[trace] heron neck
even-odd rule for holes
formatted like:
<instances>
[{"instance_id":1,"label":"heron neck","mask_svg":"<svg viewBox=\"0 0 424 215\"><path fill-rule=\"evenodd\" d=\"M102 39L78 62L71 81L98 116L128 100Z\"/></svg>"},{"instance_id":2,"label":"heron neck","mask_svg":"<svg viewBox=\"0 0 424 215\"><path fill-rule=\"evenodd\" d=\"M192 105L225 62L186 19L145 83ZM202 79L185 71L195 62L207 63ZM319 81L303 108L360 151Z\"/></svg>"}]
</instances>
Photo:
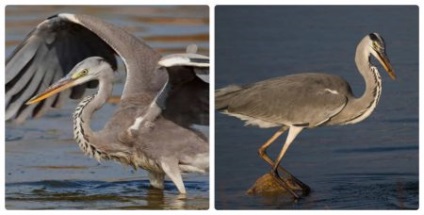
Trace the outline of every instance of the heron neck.
<instances>
[{"instance_id":1,"label":"heron neck","mask_svg":"<svg viewBox=\"0 0 424 215\"><path fill-rule=\"evenodd\" d=\"M113 73L110 69L110 74L106 74L99 79L99 86L97 94L85 97L78 105L74 114L74 138L78 143L80 147L85 153L95 157L99 161L101 153L95 144L97 138L96 133L92 130L91 125L91 119L94 113L102 107L112 93L113 83L112 85L113 77ZM103 73L108 73L106 71Z\"/></svg>"},{"instance_id":2,"label":"heron neck","mask_svg":"<svg viewBox=\"0 0 424 215\"><path fill-rule=\"evenodd\" d=\"M381 95L382 87L381 77L376 67L370 63L370 54L365 47L367 45L360 44L357 49L355 60L358 69L360 73L363 77L365 82L365 92L358 98L353 98L350 102L351 104L346 106L348 113L353 113L348 118L349 120L345 124L351 124L359 122L365 119L372 113L376 106L378 102Z\"/></svg>"},{"instance_id":3,"label":"heron neck","mask_svg":"<svg viewBox=\"0 0 424 215\"><path fill-rule=\"evenodd\" d=\"M364 46L366 45L362 45L360 46L359 46L356 52L355 59L356 65L358 70L363 77L365 82L365 91L361 97L359 98L369 101L374 100L375 96L375 93L373 93L377 88L381 88L381 78L379 73L377 69L374 65L371 64L370 53Z\"/></svg>"}]
</instances>

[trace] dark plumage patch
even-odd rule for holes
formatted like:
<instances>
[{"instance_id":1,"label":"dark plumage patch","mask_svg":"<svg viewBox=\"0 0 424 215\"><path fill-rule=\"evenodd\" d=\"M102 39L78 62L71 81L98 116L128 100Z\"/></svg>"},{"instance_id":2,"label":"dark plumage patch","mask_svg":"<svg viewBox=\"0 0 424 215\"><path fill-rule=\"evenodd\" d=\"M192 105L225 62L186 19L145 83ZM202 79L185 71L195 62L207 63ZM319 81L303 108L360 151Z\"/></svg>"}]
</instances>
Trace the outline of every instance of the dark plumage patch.
<instances>
[{"instance_id":1,"label":"dark plumage patch","mask_svg":"<svg viewBox=\"0 0 424 215\"><path fill-rule=\"evenodd\" d=\"M372 33L370 34L369 35L370 39L373 41L374 41L384 44L384 39L377 34L376 33Z\"/></svg>"},{"instance_id":2,"label":"dark plumage patch","mask_svg":"<svg viewBox=\"0 0 424 215\"><path fill-rule=\"evenodd\" d=\"M309 125L309 123L296 123L298 124L293 124L294 126L303 127L308 127Z\"/></svg>"},{"instance_id":3,"label":"dark plumage patch","mask_svg":"<svg viewBox=\"0 0 424 215\"><path fill-rule=\"evenodd\" d=\"M82 135L85 137L85 132L82 126L81 126L80 130Z\"/></svg>"},{"instance_id":4,"label":"dark plumage patch","mask_svg":"<svg viewBox=\"0 0 424 215\"><path fill-rule=\"evenodd\" d=\"M59 14L54 14L56 15L53 15L47 18L48 19L52 19L58 17Z\"/></svg>"},{"instance_id":5,"label":"dark plumage patch","mask_svg":"<svg viewBox=\"0 0 424 215\"><path fill-rule=\"evenodd\" d=\"M191 57L190 62L201 63L209 63L209 59L199 58L192 58Z\"/></svg>"},{"instance_id":6,"label":"dark plumage patch","mask_svg":"<svg viewBox=\"0 0 424 215\"><path fill-rule=\"evenodd\" d=\"M375 33L371 33L370 35L369 33L369 38L370 36L371 40L376 41L378 41L378 38L376 34Z\"/></svg>"}]
</instances>

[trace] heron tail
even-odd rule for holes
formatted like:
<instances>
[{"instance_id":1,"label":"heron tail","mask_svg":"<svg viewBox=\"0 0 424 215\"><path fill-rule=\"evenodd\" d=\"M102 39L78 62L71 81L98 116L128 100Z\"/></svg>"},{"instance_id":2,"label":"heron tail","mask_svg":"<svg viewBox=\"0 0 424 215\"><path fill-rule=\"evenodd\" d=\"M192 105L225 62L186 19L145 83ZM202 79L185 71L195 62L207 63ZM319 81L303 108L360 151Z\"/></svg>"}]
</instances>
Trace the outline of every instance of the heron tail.
<instances>
[{"instance_id":1,"label":"heron tail","mask_svg":"<svg viewBox=\"0 0 424 215\"><path fill-rule=\"evenodd\" d=\"M223 110L227 108L229 104L229 103L236 94L237 96L238 92L243 88L237 85L232 85L216 90L215 93L215 109L218 110Z\"/></svg>"}]
</instances>

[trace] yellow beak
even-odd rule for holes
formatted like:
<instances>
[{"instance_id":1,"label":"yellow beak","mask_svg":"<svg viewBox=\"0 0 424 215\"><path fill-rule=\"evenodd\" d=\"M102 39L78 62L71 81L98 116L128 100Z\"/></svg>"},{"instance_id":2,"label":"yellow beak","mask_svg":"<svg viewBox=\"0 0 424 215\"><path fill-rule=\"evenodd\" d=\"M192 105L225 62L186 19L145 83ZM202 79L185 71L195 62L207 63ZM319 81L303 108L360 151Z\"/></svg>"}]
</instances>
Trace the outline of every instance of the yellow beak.
<instances>
[{"instance_id":1,"label":"yellow beak","mask_svg":"<svg viewBox=\"0 0 424 215\"><path fill-rule=\"evenodd\" d=\"M396 75L394 71L386 54L378 52L377 51L378 55L378 58L377 58L387 72L391 79L395 80L396 79Z\"/></svg>"},{"instance_id":2,"label":"yellow beak","mask_svg":"<svg viewBox=\"0 0 424 215\"><path fill-rule=\"evenodd\" d=\"M75 85L73 84L75 79L62 79L57 82L49 87L43 92L35 96L28 101L27 100L26 105L30 105L41 101L47 98L73 86Z\"/></svg>"}]
</instances>

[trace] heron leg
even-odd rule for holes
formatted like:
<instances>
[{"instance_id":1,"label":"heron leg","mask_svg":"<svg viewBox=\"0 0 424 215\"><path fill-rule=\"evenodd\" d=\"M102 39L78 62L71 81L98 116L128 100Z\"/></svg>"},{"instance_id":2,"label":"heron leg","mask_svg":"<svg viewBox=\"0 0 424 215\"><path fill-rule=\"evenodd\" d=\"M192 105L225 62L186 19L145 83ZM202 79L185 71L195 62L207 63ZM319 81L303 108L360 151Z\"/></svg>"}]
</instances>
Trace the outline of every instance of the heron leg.
<instances>
[{"instance_id":1,"label":"heron leg","mask_svg":"<svg viewBox=\"0 0 424 215\"><path fill-rule=\"evenodd\" d=\"M184 184L182 179L181 172L178 165L178 160L171 159L167 159L167 160L161 162L161 166L166 175L170 178L177 188L178 190L181 194L185 194L186 192Z\"/></svg>"},{"instance_id":2,"label":"heron leg","mask_svg":"<svg viewBox=\"0 0 424 215\"><path fill-rule=\"evenodd\" d=\"M163 173L153 172L148 172L148 176L151 186L158 189L164 189L164 175Z\"/></svg>"},{"instance_id":3,"label":"heron leg","mask_svg":"<svg viewBox=\"0 0 424 215\"><path fill-rule=\"evenodd\" d=\"M272 166L274 166L274 163L271 158L267 155L266 150L275 140L285 132L288 128L287 126L283 126L270 138L258 149L258 153L261 158L265 161ZM285 171L284 168L283 171Z\"/></svg>"},{"instance_id":4,"label":"heron leg","mask_svg":"<svg viewBox=\"0 0 424 215\"><path fill-rule=\"evenodd\" d=\"M280 136L290 127L286 126L283 126L270 138L258 149L258 153L261 158L269 164L274 167L276 165L275 164L266 152L266 149ZM279 184L292 194L295 198L299 198L299 197L290 187L287 183L287 182L283 180L279 177L278 173L278 171L276 175L274 170L271 175L276 179ZM298 179L293 176L292 175L292 174L279 165L278 164L278 168L286 174L287 174L295 180L298 181Z\"/></svg>"},{"instance_id":5,"label":"heron leg","mask_svg":"<svg viewBox=\"0 0 424 215\"><path fill-rule=\"evenodd\" d=\"M273 168L275 164L266 152L266 149L280 136L290 127L286 126L283 126L269 139L258 149L258 153L260 157L270 165L271 165ZM284 168L282 166L278 165L279 170L280 170L286 174L287 174L293 178L296 182L299 181L298 179L293 176L292 175L291 173Z\"/></svg>"},{"instance_id":6,"label":"heron leg","mask_svg":"<svg viewBox=\"0 0 424 215\"><path fill-rule=\"evenodd\" d=\"M275 163L274 164L274 168L273 166L274 171L277 171L280 163L287 150L295 138L303 129L303 127L301 127L291 126L284 145L277 158Z\"/></svg>"},{"instance_id":7,"label":"heron leg","mask_svg":"<svg viewBox=\"0 0 424 215\"><path fill-rule=\"evenodd\" d=\"M276 177L280 178L279 176L278 169L281 168L280 164L283 157L287 151L292 142L303 129L303 127L291 126L284 145L277 158L276 161L273 166L273 173ZM305 184L291 174L287 171L284 172L288 173L291 177L293 181L294 180L298 185L302 187L303 192L306 194L310 192L310 187Z\"/></svg>"}]
</instances>

